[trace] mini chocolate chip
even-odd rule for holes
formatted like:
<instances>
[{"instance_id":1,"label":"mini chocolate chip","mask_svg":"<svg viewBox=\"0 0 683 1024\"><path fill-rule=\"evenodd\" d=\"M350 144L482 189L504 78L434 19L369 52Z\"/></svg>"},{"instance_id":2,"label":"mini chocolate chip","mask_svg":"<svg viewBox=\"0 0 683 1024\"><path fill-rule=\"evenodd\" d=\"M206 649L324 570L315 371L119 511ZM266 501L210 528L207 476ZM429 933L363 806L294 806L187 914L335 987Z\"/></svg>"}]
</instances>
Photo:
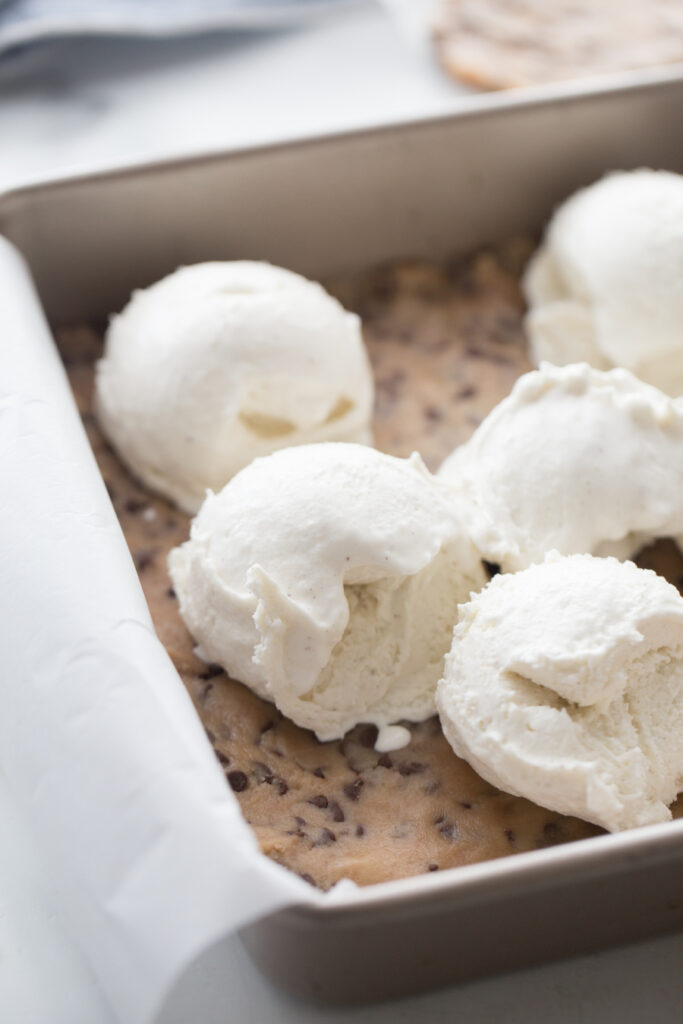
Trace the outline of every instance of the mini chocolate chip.
<instances>
[{"instance_id":1,"label":"mini chocolate chip","mask_svg":"<svg viewBox=\"0 0 683 1024\"><path fill-rule=\"evenodd\" d=\"M125 511L131 514L136 514L141 511L146 506L146 502L134 498L130 498L125 501L124 506Z\"/></svg>"},{"instance_id":2,"label":"mini chocolate chip","mask_svg":"<svg viewBox=\"0 0 683 1024\"><path fill-rule=\"evenodd\" d=\"M464 386L454 397L459 400L466 400L471 398L476 395L476 389L471 386Z\"/></svg>"},{"instance_id":3,"label":"mini chocolate chip","mask_svg":"<svg viewBox=\"0 0 683 1024\"><path fill-rule=\"evenodd\" d=\"M364 780L359 777L352 782L345 784L343 788L343 792L348 799L355 802L359 799L360 793L364 784Z\"/></svg>"},{"instance_id":4,"label":"mini chocolate chip","mask_svg":"<svg viewBox=\"0 0 683 1024\"><path fill-rule=\"evenodd\" d=\"M399 764L399 772L401 776L409 776L415 774L422 773L426 767L423 763L417 762L403 762Z\"/></svg>"},{"instance_id":5,"label":"mini chocolate chip","mask_svg":"<svg viewBox=\"0 0 683 1024\"><path fill-rule=\"evenodd\" d=\"M209 740L213 745L216 741L216 737L214 733L209 728L205 728L205 732Z\"/></svg>"},{"instance_id":6,"label":"mini chocolate chip","mask_svg":"<svg viewBox=\"0 0 683 1024\"><path fill-rule=\"evenodd\" d=\"M209 694L213 688L213 682L205 682L199 694L199 699L201 702L205 702Z\"/></svg>"},{"instance_id":7,"label":"mini chocolate chip","mask_svg":"<svg viewBox=\"0 0 683 1024\"><path fill-rule=\"evenodd\" d=\"M259 783L264 783L271 784L274 778L274 774L268 765L258 761L254 761L253 766L254 772L256 779Z\"/></svg>"},{"instance_id":8,"label":"mini chocolate chip","mask_svg":"<svg viewBox=\"0 0 683 1024\"><path fill-rule=\"evenodd\" d=\"M291 836L295 836L301 838L305 837L306 834L300 829L294 830L286 830L284 834Z\"/></svg>"},{"instance_id":9,"label":"mini chocolate chip","mask_svg":"<svg viewBox=\"0 0 683 1024\"><path fill-rule=\"evenodd\" d=\"M155 551L151 549L143 549L134 553L134 562L139 573L144 572L149 566L153 564L155 556Z\"/></svg>"},{"instance_id":10,"label":"mini chocolate chip","mask_svg":"<svg viewBox=\"0 0 683 1024\"><path fill-rule=\"evenodd\" d=\"M428 866L428 871L430 872L434 872L439 870L439 869L438 865L434 863L430 863Z\"/></svg>"},{"instance_id":11,"label":"mini chocolate chip","mask_svg":"<svg viewBox=\"0 0 683 1024\"><path fill-rule=\"evenodd\" d=\"M260 730L260 734L262 735L267 732L273 728L275 724L273 720L268 720L265 724L261 726Z\"/></svg>"},{"instance_id":12,"label":"mini chocolate chip","mask_svg":"<svg viewBox=\"0 0 683 1024\"><path fill-rule=\"evenodd\" d=\"M392 768L393 762L391 758L388 754L384 753L378 758L377 765L388 769Z\"/></svg>"},{"instance_id":13,"label":"mini chocolate chip","mask_svg":"<svg viewBox=\"0 0 683 1024\"><path fill-rule=\"evenodd\" d=\"M289 788L288 784L281 778L277 778L274 782L274 787L278 794L278 795L283 796L288 792Z\"/></svg>"},{"instance_id":14,"label":"mini chocolate chip","mask_svg":"<svg viewBox=\"0 0 683 1024\"><path fill-rule=\"evenodd\" d=\"M319 767L318 767L313 770L312 774L317 777L323 779L325 779L325 775L323 769Z\"/></svg>"},{"instance_id":15,"label":"mini chocolate chip","mask_svg":"<svg viewBox=\"0 0 683 1024\"><path fill-rule=\"evenodd\" d=\"M490 580L501 572L501 568L499 564L485 560L482 560L482 563L487 574Z\"/></svg>"},{"instance_id":16,"label":"mini chocolate chip","mask_svg":"<svg viewBox=\"0 0 683 1024\"><path fill-rule=\"evenodd\" d=\"M433 422L440 422L443 418L443 412L439 408L432 406L427 406L424 411L425 417L429 420Z\"/></svg>"},{"instance_id":17,"label":"mini chocolate chip","mask_svg":"<svg viewBox=\"0 0 683 1024\"><path fill-rule=\"evenodd\" d=\"M438 780L434 780L426 786L424 791L426 795L433 795L441 789L441 784Z\"/></svg>"},{"instance_id":18,"label":"mini chocolate chip","mask_svg":"<svg viewBox=\"0 0 683 1024\"><path fill-rule=\"evenodd\" d=\"M300 816L296 815L294 817L295 822L301 827L307 825L307 820Z\"/></svg>"},{"instance_id":19,"label":"mini chocolate chip","mask_svg":"<svg viewBox=\"0 0 683 1024\"><path fill-rule=\"evenodd\" d=\"M199 674L198 678L202 680L209 680L221 675L224 671L221 666L214 664L210 664Z\"/></svg>"},{"instance_id":20,"label":"mini chocolate chip","mask_svg":"<svg viewBox=\"0 0 683 1024\"><path fill-rule=\"evenodd\" d=\"M504 829L504 833L509 843L513 844L516 840L516 836L514 830L508 828Z\"/></svg>"},{"instance_id":21,"label":"mini chocolate chip","mask_svg":"<svg viewBox=\"0 0 683 1024\"><path fill-rule=\"evenodd\" d=\"M442 815L435 819L434 823L435 825L439 825L443 823L446 819L445 820L445 815Z\"/></svg>"},{"instance_id":22,"label":"mini chocolate chip","mask_svg":"<svg viewBox=\"0 0 683 1024\"><path fill-rule=\"evenodd\" d=\"M308 803L319 808L323 809L328 807L328 798L321 794L313 797L308 800Z\"/></svg>"},{"instance_id":23,"label":"mini chocolate chip","mask_svg":"<svg viewBox=\"0 0 683 1024\"><path fill-rule=\"evenodd\" d=\"M330 828L323 828L320 833L318 838L313 845L316 847L328 845L333 842L336 842L337 838L335 833Z\"/></svg>"},{"instance_id":24,"label":"mini chocolate chip","mask_svg":"<svg viewBox=\"0 0 683 1024\"><path fill-rule=\"evenodd\" d=\"M176 593L173 587L169 587L166 592L166 596L171 599L176 599Z\"/></svg>"},{"instance_id":25,"label":"mini chocolate chip","mask_svg":"<svg viewBox=\"0 0 683 1024\"><path fill-rule=\"evenodd\" d=\"M457 834L455 826L451 823L447 823L442 825L439 831L444 838L452 841L457 838Z\"/></svg>"},{"instance_id":26,"label":"mini chocolate chip","mask_svg":"<svg viewBox=\"0 0 683 1024\"><path fill-rule=\"evenodd\" d=\"M359 741L362 746L368 748L373 748L377 739L378 731L376 727L371 725L363 729L359 737Z\"/></svg>"},{"instance_id":27,"label":"mini chocolate chip","mask_svg":"<svg viewBox=\"0 0 683 1024\"><path fill-rule=\"evenodd\" d=\"M245 773L239 770L235 770L228 773L227 776L229 783L234 792L243 792L248 787L248 779Z\"/></svg>"},{"instance_id":28,"label":"mini chocolate chip","mask_svg":"<svg viewBox=\"0 0 683 1024\"><path fill-rule=\"evenodd\" d=\"M364 825L360 824L356 826L355 832L356 836L362 837L365 833L365 830Z\"/></svg>"},{"instance_id":29,"label":"mini chocolate chip","mask_svg":"<svg viewBox=\"0 0 683 1024\"><path fill-rule=\"evenodd\" d=\"M341 822L345 821L345 816L344 812L339 804L335 801L331 801L329 804L329 808L332 814L332 817L335 822Z\"/></svg>"},{"instance_id":30,"label":"mini chocolate chip","mask_svg":"<svg viewBox=\"0 0 683 1024\"><path fill-rule=\"evenodd\" d=\"M562 830L558 823L550 821L543 826L543 836L540 842L544 845L554 845L562 842Z\"/></svg>"},{"instance_id":31,"label":"mini chocolate chip","mask_svg":"<svg viewBox=\"0 0 683 1024\"><path fill-rule=\"evenodd\" d=\"M217 758L222 765L226 766L231 763L230 758L221 751L216 749L215 753Z\"/></svg>"},{"instance_id":32,"label":"mini chocolate chip","mask_svg":"<svg viewBox=\"0 0 683 1024\"><path fill-rule=\"evenodd\" d=\"M472 809L472 805L473 806L471 802L462 801L461 800L460 805L463 809Z\"/></svg>"}]
</instances>

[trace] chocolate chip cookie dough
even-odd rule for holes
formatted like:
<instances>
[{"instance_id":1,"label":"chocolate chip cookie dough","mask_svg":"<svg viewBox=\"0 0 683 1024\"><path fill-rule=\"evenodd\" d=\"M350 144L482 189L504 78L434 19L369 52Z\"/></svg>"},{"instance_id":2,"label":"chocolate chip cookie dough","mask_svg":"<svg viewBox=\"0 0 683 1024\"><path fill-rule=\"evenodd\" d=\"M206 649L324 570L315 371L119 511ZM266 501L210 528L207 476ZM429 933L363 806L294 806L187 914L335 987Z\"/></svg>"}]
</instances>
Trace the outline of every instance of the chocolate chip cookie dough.
<instances>
[{"instance_id":1,"label":"chocolate chip cookie dough","mask_svg":"<svg viewBox=\"0 0 683 1024\"><path fill-rule=\"evenodd\" d=\"M363 885L433 871L595 835L600 830L495 790L454 754L443 737L437 718L411 726L411 745L388 755L374 751L375 727L359 726L339 742L320 743L314 735L297 727L218 668L205 665L194 656L192 640L180 618L166 567L167 552L187 538L190 518L131 479L104 440L92 412L93 366L101 351L101 337L94 329L82 327L61 332L60 344L81 415L129 544L158 632L194 702L225 775L265 853L324 890L345 876ZM532 244L520 239L452 265L400 264L325 284L345 306L360 313L378 390L374 426L377 448L404 457L417 448L433 470L457 443L464 441L520 374L530 369L521 328L523 305L517 281Z\"/></svg>"}]
</instances>

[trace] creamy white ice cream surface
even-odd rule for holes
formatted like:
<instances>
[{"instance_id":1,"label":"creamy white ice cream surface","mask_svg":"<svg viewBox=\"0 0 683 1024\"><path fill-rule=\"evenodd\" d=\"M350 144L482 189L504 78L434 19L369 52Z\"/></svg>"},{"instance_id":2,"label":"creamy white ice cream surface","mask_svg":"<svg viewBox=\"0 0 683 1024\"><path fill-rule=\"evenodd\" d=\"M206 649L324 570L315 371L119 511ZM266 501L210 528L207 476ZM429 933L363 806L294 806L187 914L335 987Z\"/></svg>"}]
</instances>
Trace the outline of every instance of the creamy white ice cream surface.
<instances>
[{"instance_id":1,"label":"creamy white ice cream surface","mask_svg":"<svg viewBox=\"0 0 683 1024\"><path fill-rule=\"evenodd\" d=\"M683 176L666 171L642 170L614 173L570 197L553 215L542 244L526 271L524 289L530 310L525 323L534 359L559 364L586 361L598 368L625 366L640 378L673 395L683 394Z\"/></svg>"},{"instance_id":2,"label":"creamy white ice cream surface","mask_svg":"<svg viewBox=\"0 0 683 1024\"><path fill-rule=\"evenodd\" d=\"M257 460L237 475L219 494L208 496L192 525L190 540L170 553L169 565L182 616L205 658L224 666L230 675L277 705L282 713L323 740L338 738L360 721L379 726L381 749L406 743L408 732L389 728L402 719L419 722L435 712L434 694L457 617L457 607L486 582L481 563L462 526L456 502L415 455L405 461L361 445L328 443L287 449Z\"/></svg>"},{"instance_id":3,"label":"creamy white ice cream surface","mask_svg":"<svg viewBox=\"0 0 683 1024\"><path fill-rule=\"evenodd\" d=\"M462 609L437 693L437 704L444 733L457 754L493 785L556 811L580 817L614 831L670 819L669 805L683 787L683 600L675 588L651 571L639 569L633 563L582 555L562 557L553 552L544 562L517 573L497 576Z\"/></svg>"},{"instance_id":4,"label":"creamy white ice cream surface","mask_svg":"<svg viewBox=\"0 0 683 1024\"><path fill-rule=\"evenodd\" d=\"M582 364L559 367L545 365L517 380L509 396L496 406L466 444L455 450L441 466L438 477L456 488L459 502L463 493L469 495L466 510L468 530L485 559L500 564L505 571L516 571L542 559L553 548L563 554L584 553L630 557L646 544L659 537L680 538L683 533L683 400L676 400L643 383L625 370L599 371Z\"/></svg>"},{"instance_id":5,"label":"creamy white ice cream surface","mask_svg":"<svg viewBox=\"0 0 683 1024\"><path fill-rule=\"evenodd\" d=\"M199 509L208 488L216 491L253 459L286 446L322 441L373 442L370 427L374 387L357 315L347 311L319 285L289 271L263 263L243 262L208 263L182 268L146 290L135 292L123 312L112 319L96 374L96 408L102 428L125 463L140 480L192 513Z\"/></svg>"}]
</instances>

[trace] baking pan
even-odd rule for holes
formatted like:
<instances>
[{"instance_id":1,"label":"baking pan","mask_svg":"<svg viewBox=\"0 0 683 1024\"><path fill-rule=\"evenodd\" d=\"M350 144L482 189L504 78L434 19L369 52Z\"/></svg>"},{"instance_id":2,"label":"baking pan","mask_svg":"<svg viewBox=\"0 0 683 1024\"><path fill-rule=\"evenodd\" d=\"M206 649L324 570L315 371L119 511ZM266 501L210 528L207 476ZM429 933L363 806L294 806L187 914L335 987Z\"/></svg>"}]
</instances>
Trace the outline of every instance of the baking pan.
<instances>
[{"instance_id":1,"label":"baking pan","mask_svg":"<svg viewBox=\"0 0 683 1024\"><path fill-rule=\"evenodd\" d=\"M124 304L132 288L146 285L184 263L212 259L267 259L318 279L402 257L449 257L515 233L539 230L556 202L608 170L646 165L683 171L683 79L677 70L531 93L478 98L448 117L99 174L27 188L0 196L0 231L21 249L32 271L46 312L53 325L100 319ZM290 908L245 929L242 940L270 979L299 996L333 1002L379 999L683 927L683 821L676 822L359 890L328 906Z\"/></svg>"}]
</instances>

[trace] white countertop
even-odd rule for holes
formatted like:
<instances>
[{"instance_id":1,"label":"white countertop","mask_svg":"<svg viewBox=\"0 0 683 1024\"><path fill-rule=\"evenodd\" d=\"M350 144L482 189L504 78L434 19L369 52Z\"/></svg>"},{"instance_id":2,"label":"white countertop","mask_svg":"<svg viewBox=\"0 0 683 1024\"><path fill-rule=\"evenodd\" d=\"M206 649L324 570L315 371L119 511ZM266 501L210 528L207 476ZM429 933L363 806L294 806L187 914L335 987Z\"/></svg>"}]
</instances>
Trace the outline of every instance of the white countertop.
<instances>
[{"instance_id":1,"label":"white countertop","mask_svg":"<svg viewBox=\"0 0 683 1024\"><path fill-rule=\"evenodd\" d=\"M377 6L356 6L315 25L268 36L217 37L165 42L57 42L0 60L0 190L61 174L225 147L444 112L458 105L460 93L440 74L425 50L408 45ZM664 1024L680 1020L683 1001L683 934L510 976L483 981L383 1006L352 1010L322 1010L293 1003L264 982L235 938L225 942L186 975L163 1014L163 1024L238 1022L242 1024L358 1024L428 1024L446 1019L475 1024L546 1022L550 1024ZM4 1024L113 1024L113 1019L79 951L70 944L59 922L36 852L0 784L0 1018Z\"/></svg>"}]
</instances>

